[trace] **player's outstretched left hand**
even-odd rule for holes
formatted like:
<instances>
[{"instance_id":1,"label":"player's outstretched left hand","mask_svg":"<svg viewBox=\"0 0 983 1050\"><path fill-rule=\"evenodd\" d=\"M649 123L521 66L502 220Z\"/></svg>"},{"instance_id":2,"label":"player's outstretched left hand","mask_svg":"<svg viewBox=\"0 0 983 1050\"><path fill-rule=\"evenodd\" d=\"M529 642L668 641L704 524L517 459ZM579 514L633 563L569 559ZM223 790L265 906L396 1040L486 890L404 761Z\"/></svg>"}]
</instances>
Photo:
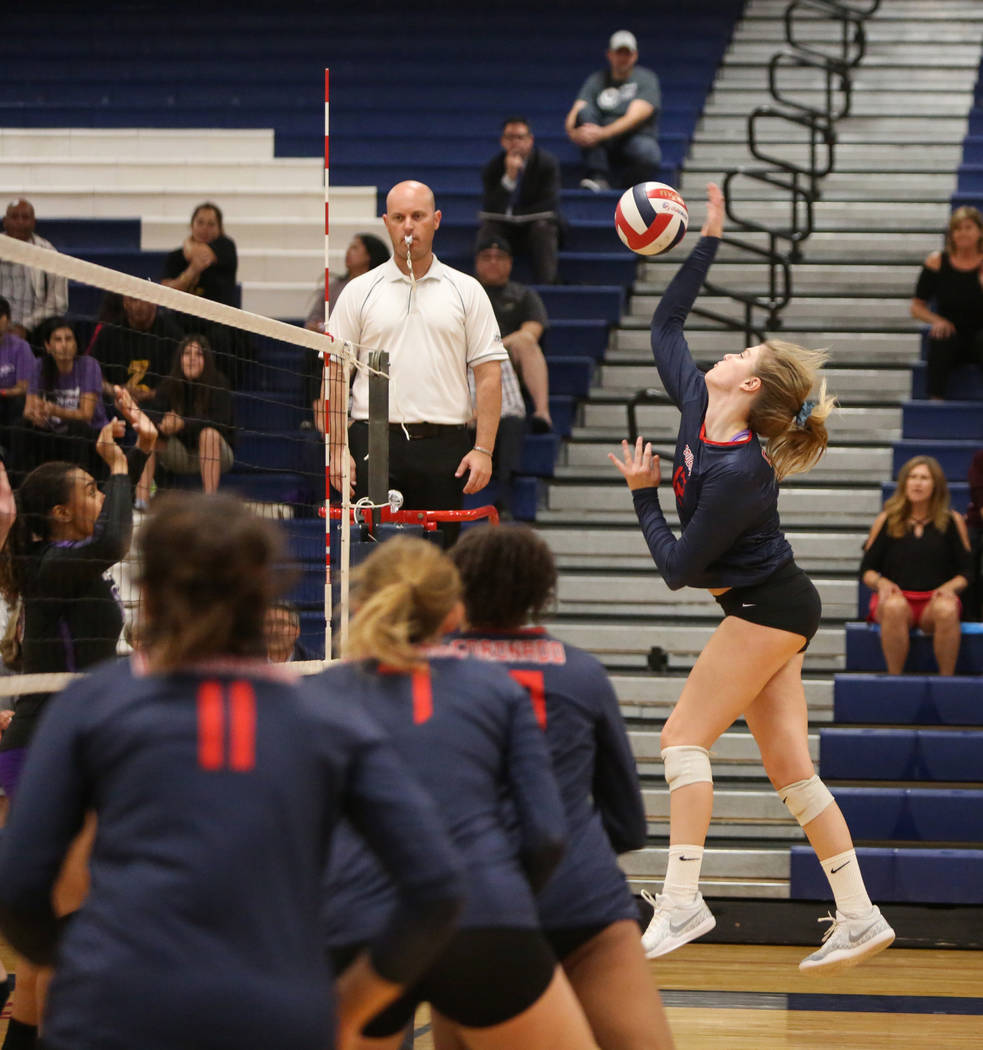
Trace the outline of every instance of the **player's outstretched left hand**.
<instances>
[{"instance_id":1,"label":"player's outstretched left hand","mask_svg":"<svg viewBox=\"0 0 983 1050\"><path fill-rule=\"evenodd\" d=\"M643 442L643 437L638 437L633 449L627 440L622 441L623 460L608 452L608 457L622 474L631 490L658 486L661 479L660 457L653 453L651 442Z\"/></svg>"}]
</instances>

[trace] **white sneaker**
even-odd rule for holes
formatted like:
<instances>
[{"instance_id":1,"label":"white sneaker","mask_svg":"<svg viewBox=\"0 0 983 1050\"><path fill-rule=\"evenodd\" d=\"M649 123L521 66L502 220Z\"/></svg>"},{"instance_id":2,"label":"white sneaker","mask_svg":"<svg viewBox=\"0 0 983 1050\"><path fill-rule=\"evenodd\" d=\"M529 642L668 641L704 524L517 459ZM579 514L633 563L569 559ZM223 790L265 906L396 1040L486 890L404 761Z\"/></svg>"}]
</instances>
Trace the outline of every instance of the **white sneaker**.
<instances>
[{"instance_id":1,"label":"white sneaker","mask_svg":"<svg viewBox=\"0 0 983 1050\"><path fill-rule=\"evenodd\" d=\"M610 189L610 185L607 180L599 176L581 178L580 185L581 188L589 190L592 192L597 193Z\"/></svg>"},{"instance_id":2,"label":"white sneaker","mask_svg":"<svg viewBox=\"0 0 983 1050\"><path fill-rule=\"evenodd\" d=\"M823 936L823 944L817 951L803 959L799 966L801 972L826 975L855 966L886 948L895 940L895 933L881 914L877 906L873 906L870 912L859 918L850 918L837 911L835 918L829 915L816 921L833 923Z\"/></svg>"},{"instance_id":3,"label":"white sneaker","mask_svg":"<svg viewBox=\"0 0 983 1050\"><path fill-rule=\"evenodd\" d=\"M694 904L685 908L673 907L663 894L652 895L643 890L641 896L654 907L654 914L641 940L646 958L651 959L670 953L685 944L711 931L716 925L715 919L699 893Z\"/></svg>"}]
</instances>

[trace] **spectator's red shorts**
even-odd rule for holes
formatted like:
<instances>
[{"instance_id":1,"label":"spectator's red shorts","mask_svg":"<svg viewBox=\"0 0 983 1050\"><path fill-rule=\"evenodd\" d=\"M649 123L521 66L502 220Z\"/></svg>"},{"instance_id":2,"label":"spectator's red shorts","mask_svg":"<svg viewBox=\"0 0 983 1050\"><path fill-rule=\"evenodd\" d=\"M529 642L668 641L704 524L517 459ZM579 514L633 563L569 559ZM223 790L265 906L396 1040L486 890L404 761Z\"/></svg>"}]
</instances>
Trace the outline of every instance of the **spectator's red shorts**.
<instances>
[{"instance_id":1,"label":"spectator's red shorts","mask_svg":"<svg viewBox=\"0 0 983 1050\"><path fill-rule=\"evenodd\" d=\"M907 600L912 612L914 628L919 626L925 610L932 598L934 591L901 591ZM868 624L876 622L875 614L879 603L879 597L876 592L871 596L867 620ZM958 597L960 617L962 613L962 604Z\"/></svg>"}]
</instances>

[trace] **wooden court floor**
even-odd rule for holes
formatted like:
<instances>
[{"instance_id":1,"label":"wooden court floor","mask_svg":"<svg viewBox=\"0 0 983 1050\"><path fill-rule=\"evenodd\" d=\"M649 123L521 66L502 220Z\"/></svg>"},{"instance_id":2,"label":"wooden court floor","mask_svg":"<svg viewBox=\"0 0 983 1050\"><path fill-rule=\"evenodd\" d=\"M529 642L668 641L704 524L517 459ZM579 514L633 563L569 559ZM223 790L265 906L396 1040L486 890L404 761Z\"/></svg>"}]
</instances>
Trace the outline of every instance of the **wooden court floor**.
<instances>
[{"instance_id":1,"label":"wooden court floor","mask_svg":"<svg viewBox=\"0 0 983 1050\"><path fill-rule=\"evenodd\" d=\"M692 944L651 964L653 980L661 989L678 1050L895 1050L981 1050L983 1046L983 952L890 949L863 966L825 980L800 976L796 966L809 949L790 947ZM415 1050L433 1050L425 1007L417 1016ZM9 968L14 964L8 947L0 943L0 957ZM8 1008L0 1022L0 1039L5 1032Z\"/></svg>"}]
</instances>

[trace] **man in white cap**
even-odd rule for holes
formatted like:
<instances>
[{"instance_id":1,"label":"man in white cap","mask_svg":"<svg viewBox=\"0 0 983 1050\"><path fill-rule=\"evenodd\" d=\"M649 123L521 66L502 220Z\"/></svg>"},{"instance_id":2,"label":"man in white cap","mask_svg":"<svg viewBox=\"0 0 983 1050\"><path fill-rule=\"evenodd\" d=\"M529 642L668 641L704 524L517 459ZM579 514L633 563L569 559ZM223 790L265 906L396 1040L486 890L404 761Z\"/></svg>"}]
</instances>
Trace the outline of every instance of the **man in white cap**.
<instances>
[{"instance_id":1,"label":"man in white cap","mask_svg":"<svg viewBox=\"0 0 983 1050\"><path fill-rule=\"evenodd\" d=\"M610 68L597 71L587 78L565 120L565 128L569 138L582 150L587 176L579 183L582 187L596 191L609 188L614 184L625 187L657 178L661 155L657 137L657 125L661 104L659 80L653 71L637 65L638 49L635 35L627 30L618 30L611 36L606 54Z\"/></svg>"}]
</instances>

